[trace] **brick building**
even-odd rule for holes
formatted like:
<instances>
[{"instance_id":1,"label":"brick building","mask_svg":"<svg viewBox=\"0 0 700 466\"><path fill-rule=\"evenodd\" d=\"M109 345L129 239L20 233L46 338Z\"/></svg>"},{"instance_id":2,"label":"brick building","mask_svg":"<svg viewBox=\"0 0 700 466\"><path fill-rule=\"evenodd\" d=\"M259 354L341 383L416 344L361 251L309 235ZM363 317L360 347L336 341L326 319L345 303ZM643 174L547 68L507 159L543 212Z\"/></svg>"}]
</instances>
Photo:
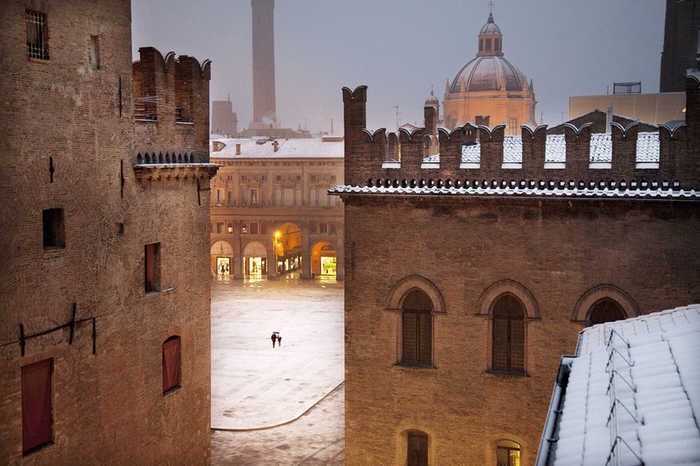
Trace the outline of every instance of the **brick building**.
<instances>
[{"instance_id":1,"label":"brick building","mask_svg":"<svg viewBox=\"0 0 700 466\"><path fill-rule=\"evenodd\" d=\"M700 143L700 93L696 76L687 79L687 122L672 128L612 123L610 133L596 132L602 124L563 125L563 134L549 133L547 127L523 127L519 136L505 136L503 125L490 129L468 125L450 131L434 127L435 112L427 105L425 128L393 134L365 130L367 88L343 89L345 120L345 182L330 192L342 198L345 206L346 464L534 464L560 356L573 353L579 331L590 324L624 318L700 301L700 284L697 279L700 229L698 148Z\"/></svg>"},{"instance_id":2,"label":"brick building","mask_svg":"<svg viewBox=\"0 0 700 466\"><path fill-rule=\"evenodd\" d=\"M664 43L661 60L660 75L660 92L664 93L673 92L683 92L685 84L683 74L684 70L698 67L700 55L700 6L696 0L666 0L666 7L664 37Z\"/></svg>"},{"instance_id":3,"label":"brick building","mask_svg":"<svg viewBox=\"0 0 700 466\"><path fill-rule=\"evenodd\" d=\"M220 139L212 141L212 161L222 166L212 181L211 206L211 271L220 278L239 278L261 276L275 277L286 272L299 271L302 278L320 277L335 277L342 280L344 222L342 204L336 197L328 196L328 189L343 180L343 156L344 146L342 137L327 136L322 138L298 139Z\"/></svg>"},{"instance_id":4,"label":"brick building","mask_svg":"<svg viewBox=\"0 0 700 466\"><path fill-rule=\"evenodd\" d=\"M131 65L131 9L130 0L10 1L0 11L3 39L0 121L4 161L0 167L0 216L4 219L0 247L4 253L0 264L0 464L106 464L207 463L210 431L210 297L207 259L209 219L209 181L217 166L208 162L209 63L169 53L164 59L155 48L140 49L141 60Z\"/></svg>"}]
</instances>

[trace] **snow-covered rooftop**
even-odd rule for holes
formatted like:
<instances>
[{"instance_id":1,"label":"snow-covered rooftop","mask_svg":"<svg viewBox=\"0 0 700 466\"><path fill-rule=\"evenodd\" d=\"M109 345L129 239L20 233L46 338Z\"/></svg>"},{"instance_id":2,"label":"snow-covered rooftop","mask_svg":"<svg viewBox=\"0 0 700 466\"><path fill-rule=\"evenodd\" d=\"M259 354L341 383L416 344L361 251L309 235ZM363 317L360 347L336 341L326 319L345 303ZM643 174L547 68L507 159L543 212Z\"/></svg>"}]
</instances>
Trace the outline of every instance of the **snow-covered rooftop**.
<instances>
[{"instance_id":1,"label":"snow-covered rooftop","mask_svg":"<svg viewBox=\"0 0 700 466\"><path fill-rule=\"evenodd\" d=\"M611 168L612 158L612 139L610 133L592 133L590 141L590 162L594 167L603 168Z\"/></svg>"},{"instance_id":2,"label":"snow-covered rooftop","mask_svg":"<svg viewBox=\"0 0 700 466\"><path fill-rule=\"evenodd\" d=\"M508 136L504 136L503 149L503 155L502 168L522 168L522 136Z\"/></svg>"},{"instance_id":3,"label":"snow-covered rooftop","mask_svg":"<svg viewBox=\"0 0 700 466\"><path fill-rule=\"evenodd\" d=\"M210 141L211 146L215 140L226 145L221 151L211 152L211 158L226 158L237 159L260 158L344 158L344 142L338 138L314 138L280 139L274 140L278 144L276 152L272 141L265 138L223 138ZM240 155L236 155L236 147L240 143Z\"/></svg>"},{"instance_id":4,"label":"snow-covered rooftop","mask_svg":"<svg viewBox=\"0 0 700 466\"><path fill-rule=\"evenodd\" d=\"M637 134L636 157L636 162L637 168L648 168L657 169L659 166L660 155L659 132L640 132Z\"/></svg>"},{"instance_id":5,"label":"snow-covered rooftop","mask_svg":"<svg viewBox=\"0 0 700 466\"><path fill-rule=\"evenodd\" d=\"M700 372L697 367L700 350L700 304L687 306L586 328L581 332L576 356L563 358L537 462L538 465L604 465L610 458L610 464L639 465L700 464L700 430L698 426L700 411Z\"/></svg>"}]
</instances>

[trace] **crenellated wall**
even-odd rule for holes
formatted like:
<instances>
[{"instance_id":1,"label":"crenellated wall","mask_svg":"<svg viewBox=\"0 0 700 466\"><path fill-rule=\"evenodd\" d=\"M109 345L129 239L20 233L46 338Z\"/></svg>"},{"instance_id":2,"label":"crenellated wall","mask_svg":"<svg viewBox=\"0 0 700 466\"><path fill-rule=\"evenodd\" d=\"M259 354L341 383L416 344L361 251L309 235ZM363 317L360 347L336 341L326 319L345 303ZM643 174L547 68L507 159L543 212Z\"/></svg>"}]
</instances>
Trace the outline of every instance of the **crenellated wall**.
<instances>
[{"instance_id":1,"label":"crenellated wall","mask_svg":"<svg viewBox=\"0 0 700 466\"><path fill-rule=\"evenodd\" d=\"M687 79L687 103L686 122L680 125L655 127L651 125L634 122L625 127L618 121L612 122L610 134L595 132L601 125L590 121L578 127L568 122L549 130L546 125L533 128L522 126L521 136L505 136L504 125L490 128L468 124L450 131L444 128L437 129L437 135L431 135L432 120L426 109L426 129L420 128L412 132L402 128L398 134L388 133L383 128L373 131L366 129L367 86L360 86L353 91L343 87L345 119L345 184L357 186L376 185L412 186L440 182L457 186L466 182L538 181L573 182L670 181L686 188L700 186L700 171L698 167L698 144L700 140L700 94L697 77L690 75Z\"/></svg>"},{"instance_id":2,"label":"crenellated wall","mask_svg":"<svg viewBox=\"0 0 700 466\"><path fill-rule=\"evenodd\" d=\"M210 68L211 62L206 60L200 64L196 58L183 55L177 56L172 51L164 57L158 50L152 47L139 48L140 60L133 63L134 87L134 114L136 125L136 144L134 156L139 153L154 153L193 152L197 162L208 162L209 94Z\"/></svg>"}]
</instances>

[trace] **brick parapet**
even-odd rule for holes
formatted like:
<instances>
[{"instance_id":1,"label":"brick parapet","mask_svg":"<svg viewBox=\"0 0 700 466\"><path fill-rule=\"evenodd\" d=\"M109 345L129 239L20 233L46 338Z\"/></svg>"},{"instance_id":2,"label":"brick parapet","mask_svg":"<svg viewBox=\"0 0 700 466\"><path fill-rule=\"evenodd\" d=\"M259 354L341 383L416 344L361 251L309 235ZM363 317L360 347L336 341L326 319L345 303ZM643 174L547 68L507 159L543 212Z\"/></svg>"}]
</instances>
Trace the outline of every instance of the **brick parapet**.
<instances>
[{"instance_id":1,"label":"brick parapet","mask_svg":"<svg viewBox=\"0 0 700 466\"><path fill-rule=\"evenodd\" d=\"M439 129L436 135L439 161L421 169L418 158L431 156L432 139L426 144L425 136L430 134L430 129L421 128L411 132L401 129L398 134L387 133L385 129L370 131L365 128L367 87L362 85L354 91L343 88L346 137L345 184L364 186L371 179L390 179L398 182L425 179L481 179L581 181L616 180L678 181L684 188L700 188L700 170L698 166L698 144L700 140L700 92L695 76L687 79L687 102L686 123L675 127L654 127L645 123L633 122L623 127L624 120L611 124L611 162L608 168L593 167L590 157L591 137L605 124L600 120L604 114L591 116L592 120L576 126L568 122L549 131L545 125L534 129L522 126L522 164L520 168L504 168L504 129L501 125L491 129L468 124L451 130ZM636 166L637 134L651 130L659 132L659 153L658 168L640 168ZM564 168L545 167L546 140L549 134L564 134L566 143ZM479 168L460 168L463 146L477 141L482 145ZM400 156L394 152L394 141L400 142ZM426 122L432 125L429 113L426 109ZM382 166L385 161L399 162L393 164Z\"/></svg>"}]
</instances>

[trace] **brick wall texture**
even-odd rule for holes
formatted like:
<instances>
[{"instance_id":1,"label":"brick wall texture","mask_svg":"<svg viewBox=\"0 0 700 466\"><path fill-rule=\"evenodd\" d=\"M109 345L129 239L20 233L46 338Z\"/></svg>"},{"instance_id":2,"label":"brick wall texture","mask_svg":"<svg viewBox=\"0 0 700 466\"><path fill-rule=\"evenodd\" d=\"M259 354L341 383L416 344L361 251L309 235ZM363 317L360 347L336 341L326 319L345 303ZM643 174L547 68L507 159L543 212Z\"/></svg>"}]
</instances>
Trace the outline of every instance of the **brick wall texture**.
<instances>
[{"instance_id":1,"label":"brick wall texture","mask_svg":"<svg viewBox=\"0 0 700 466\"><path fill-rule=\"evenodd\" d=\"M3 223L0 239L0 434L0 464L208 464L210 404L209 235L209 191L202 191L199 206L194 176L137 180L133 166L139 151L152 150L203 154L207 152L208 102L208 79L194 78L197 100L192 105L194 124L183 130L165 110L162 121L148 124L150 133L135 127L132 98L131 21L130 0L22 1L8 0L0 10L1 41L0 120L2 163L0 167L0 217ZM26 456L22 452L21 366L53 357L53 443ZM43 62L28 60L25 42L25 11L29 8L47 14L50 60ZM162 343L171 335L181 336L181 389L162 395ZM66 246L59 250L44 250L42 243L42 209L64 208ZM146 295L144 285L144 245L160 241L161 272L160 291ZM71 345L68 327L26 341L24 356L18 343L20 323L28 336L70 322L73 302L78 320ZM99 37L100 69L89 66L90 35ZM50 156L55 170L50 183ZM124 226L123 234L118 234L118 223ZM93 341L92 318L96 337Z\"/></svg>"}]
</instances>

